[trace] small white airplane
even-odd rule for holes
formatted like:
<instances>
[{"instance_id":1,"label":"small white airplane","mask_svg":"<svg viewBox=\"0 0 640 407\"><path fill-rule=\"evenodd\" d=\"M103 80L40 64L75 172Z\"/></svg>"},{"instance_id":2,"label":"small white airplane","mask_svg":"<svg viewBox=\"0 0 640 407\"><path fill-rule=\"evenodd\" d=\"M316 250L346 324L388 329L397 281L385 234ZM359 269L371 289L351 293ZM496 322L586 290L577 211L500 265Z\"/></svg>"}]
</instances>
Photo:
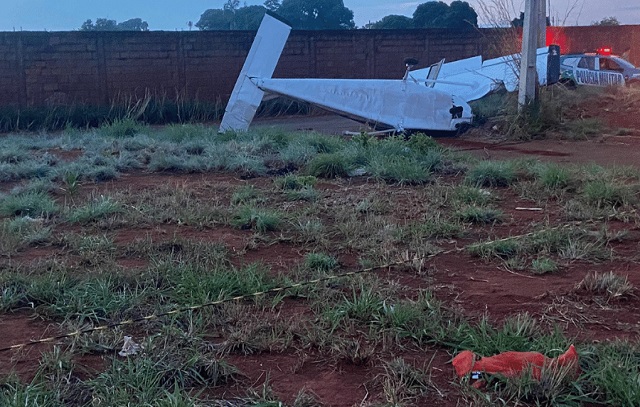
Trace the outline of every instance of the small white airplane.
<instances>
[{"instance_id":1,"label":"small white airplane","mask_svg":"<svg viewBox=\"0 0 640 407\"><path fill-rule=\"evenodd\" d=\"M266 92L306 102L374 127L399 131L418 131L457 132L461 127L472 122L473 114L468 102L478 99L503 86L509 91L517 90L520 55L516 54L485 61L479 56L448 63L443 61L428 68L411 71L417 60L405 60L406 72L403 79L395 80L361 79L293 79L271 78L292 28L272 14L267 13L260 26L227 105L219 131L247 131ZM555 83L559 77L559 49L556 45L538 49L537 68L540 85ZM557 76L554 69L549 75L548 68L557 66Z\"/></svg>"}]
</instances>

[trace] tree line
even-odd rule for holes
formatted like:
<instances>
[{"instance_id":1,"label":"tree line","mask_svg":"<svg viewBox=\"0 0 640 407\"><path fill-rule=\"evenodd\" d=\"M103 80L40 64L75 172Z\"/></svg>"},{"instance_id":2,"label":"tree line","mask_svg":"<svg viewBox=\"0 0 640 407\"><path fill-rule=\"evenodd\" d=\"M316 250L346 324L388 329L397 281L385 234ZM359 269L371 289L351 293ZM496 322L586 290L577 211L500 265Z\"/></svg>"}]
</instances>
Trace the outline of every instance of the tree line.
<instances>
[{"instance_id":1,"label":"tree line","mask_svg":"<svg viewBox=\"0 0 640 407\"><path fill-rule=\"evenodd\" d=\"M274 12L285 20L295 29L312 30L335 29L356 29L353 11L346 7L343 0L266 0L263 5L240 6L240 0L227 0L221 9L207 9L196 23L191 22L187 24L190 30L193 26L201 30L257 30L264 15L268 11ZM476 28L478 24L478 14L467 1L455 0L448 4L442 1L429 1L419 4L411 17L400 15L387 15L378 21L367 24L362 28L373 29L448 28L462 30ZM104 18L99 18L94 22L87 19L80 28L81 31L148 31L148 23L139 18L131 19L120 23ZM618 25L616 17L609 17L597 22L592 25ZM524 12L519 17L512 20L510 25L521 28L524 20Z\"/></svg>"}]
</instances>

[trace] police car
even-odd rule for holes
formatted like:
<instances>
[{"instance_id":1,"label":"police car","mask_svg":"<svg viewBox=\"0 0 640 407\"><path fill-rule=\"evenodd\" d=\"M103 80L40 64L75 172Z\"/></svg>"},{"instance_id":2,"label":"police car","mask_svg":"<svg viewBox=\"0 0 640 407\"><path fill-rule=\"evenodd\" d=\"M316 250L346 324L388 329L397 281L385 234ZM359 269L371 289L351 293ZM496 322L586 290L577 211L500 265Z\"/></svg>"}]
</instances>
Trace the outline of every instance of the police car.
<instances>
[{"instance_id":1,"label":"police car","mask_svg":"<svg viewBox=\"0 0 640 407\"><path fill-rule=\"evenodd\" d=\"M578 85L601 86L635 85L640 84L640 70L624 59L618 56L612 55L611 48L599 48L596 53L574 54L568 54L560 57L561 82L571 86Z\"/></svg>"}]
</instances>

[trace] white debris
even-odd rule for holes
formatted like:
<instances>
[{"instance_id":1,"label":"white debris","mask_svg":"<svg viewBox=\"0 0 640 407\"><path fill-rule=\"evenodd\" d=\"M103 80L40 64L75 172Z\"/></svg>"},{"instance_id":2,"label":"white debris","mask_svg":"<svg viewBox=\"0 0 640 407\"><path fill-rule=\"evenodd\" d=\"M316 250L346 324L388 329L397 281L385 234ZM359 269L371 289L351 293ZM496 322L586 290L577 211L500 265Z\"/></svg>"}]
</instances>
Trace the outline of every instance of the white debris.
<instances>
[{"instance_id":1,"label":"white debris","mask_svg":"<svg viewBox=\"0 0 640 407\"><path fill-rule=\"evenodd\" d=\"M126 357L132 355L136 355L141 348L141 345L138 344L134 342L131 336L124 336L124 342L123 346L121 350L118 354L123 357Z\"/></svg>"}]
</instances>

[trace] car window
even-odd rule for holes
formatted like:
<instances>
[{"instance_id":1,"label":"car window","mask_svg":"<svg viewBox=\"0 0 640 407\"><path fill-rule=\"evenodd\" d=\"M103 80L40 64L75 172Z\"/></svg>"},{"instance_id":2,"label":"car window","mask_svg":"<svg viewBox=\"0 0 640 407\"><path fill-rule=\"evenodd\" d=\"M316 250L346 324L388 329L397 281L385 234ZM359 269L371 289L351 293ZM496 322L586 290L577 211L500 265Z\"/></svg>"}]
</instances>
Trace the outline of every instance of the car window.
<instances>
[{"instance_id":1,"label":"car window","mask_svg":"<svg viewBox=\"0 0 640 407\"><path fill-rule=\"evenodd\" d=\"M578 68L581 68L593 70L595 69L595 58L593 57L582 57L579 63L578 64Z\"/></svg>"},{"instance_id":2,"label":"car window","mask_svg":"<svg viewBox=\"0 0 640 407\"><path fill-rule=\"evenodd\" d=\"M616 62L619 65L624 68L629 69L635 69L634 65L623 59L614 57L611 60Z\"/></svg>"},{"instance_id":3,"label":"car window","mask_svg":"<svg viewBox=\"0 0 640 407\"><path fill-rule=\"evenodd\" d=\"M570 66L574 66L576 62L579 58L575 57L565 57L561 59L561 64Z\"/></svg>"},{"instance_id":4,"label":"car window","mask_svg":"<svg viewBox=\"0 0 640 407\"><path fill-rule=\"evenodd\" d=\"M614 61L610 59L600 57L599 60L599 66L600 70L618 71L622 73L623 69L619 64Z\"/></svg>"}]
</instances>

